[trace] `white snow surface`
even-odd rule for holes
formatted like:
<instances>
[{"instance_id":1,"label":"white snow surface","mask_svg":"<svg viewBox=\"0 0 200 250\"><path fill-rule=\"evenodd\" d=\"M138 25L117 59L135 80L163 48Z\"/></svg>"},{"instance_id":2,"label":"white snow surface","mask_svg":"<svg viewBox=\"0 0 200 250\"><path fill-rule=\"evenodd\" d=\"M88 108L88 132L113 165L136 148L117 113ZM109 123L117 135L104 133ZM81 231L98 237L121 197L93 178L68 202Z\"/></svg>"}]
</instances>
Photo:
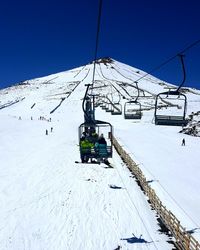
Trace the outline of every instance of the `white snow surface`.
<instances>
[{"instance_id":1,"label":"white snow surface","mask_svg":"<svg viewBox=\"0 0 200 250\"><path fill-rule=\"evenodd\" d=\"M169 237L159 231L156 213L152 211L147 198L143 193L130 172L115 151L112 161L114 168L108 168L103 164L76 164L75 161L80 161L78 142L78 127L83 121L82 100L86 89L85 84L91 83L93 66L89 64L82 67L41 78L26 81L20 84L0 91L0 198L1 202L0 211L0 250L51 250L78 249L82 250L141 249L172 249L173 245L169 243ZM199 162L200 138L187 135L180 134L181 127L155 126L153 119L154 112L153 108L143 112L142 121L125 120L123 116L113 116L97 107L96 112L96 119L111 122L114 128L114 135L143 171L150 184L166 207L173 212L187 230L194 230L193 236L200 241L200 217L199 213L200 203L200 166ZM142 76L145 72L113 60L113 63L103 64L98 64L95 77L95 86L107 86L94 90L99 94L108 94L112 91L114 99L118 100L118 95L111 83L124 95L129 98L119 84L130 84ZM151 97L144 99L140 98L142 103L152 107L155 101L155 95L165 90L165 86L174 86L149 75L139 82L139 88ZM200 110L200 91L188 87L185 93L188 99L187 115ZM128 92L137 95L136 89L124 85ZM184 136L187 146L180 146ZM109 186L113 185L120 188L113 189ZM126 99L120 99L122 105ZM48 135L44 134L48 129Z\"/></svg>"}]
</instances>

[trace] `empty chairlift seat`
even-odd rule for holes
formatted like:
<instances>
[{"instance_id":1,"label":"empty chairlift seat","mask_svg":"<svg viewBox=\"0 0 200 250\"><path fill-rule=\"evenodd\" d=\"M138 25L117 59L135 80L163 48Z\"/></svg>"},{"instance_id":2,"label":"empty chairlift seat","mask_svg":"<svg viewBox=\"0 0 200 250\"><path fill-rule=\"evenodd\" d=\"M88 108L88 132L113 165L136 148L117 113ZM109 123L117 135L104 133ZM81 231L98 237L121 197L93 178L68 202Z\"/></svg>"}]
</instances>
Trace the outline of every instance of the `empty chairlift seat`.
<instances>
[{"instance_id":1,"label":"empty chairlift seat","mask_svg":"<svg viewBox=\"0 0 200 250\"><path fill-rule=\"evenodd\" d=\"M130 102L126 102L124 106L124 118L127 119L141 119L142 116L141 105L139 102L129 101Z\"/></svg>"},{"instance_id":2,"label":"empty chairlift seat","mask_svg":"<svg viewBox=\"0 0 200 250\"><path fill-rule=\"evenodd\" d=\"M157 95L155 105L155 111L154 115L155 121L155 125L159 125L180 126L184 126L188 123L185 117L186 115L186 110L187 100L185 95L180 93L181 92L173 91L169 91L167 92L161 93Z\"/></svg>"}]
</instances>

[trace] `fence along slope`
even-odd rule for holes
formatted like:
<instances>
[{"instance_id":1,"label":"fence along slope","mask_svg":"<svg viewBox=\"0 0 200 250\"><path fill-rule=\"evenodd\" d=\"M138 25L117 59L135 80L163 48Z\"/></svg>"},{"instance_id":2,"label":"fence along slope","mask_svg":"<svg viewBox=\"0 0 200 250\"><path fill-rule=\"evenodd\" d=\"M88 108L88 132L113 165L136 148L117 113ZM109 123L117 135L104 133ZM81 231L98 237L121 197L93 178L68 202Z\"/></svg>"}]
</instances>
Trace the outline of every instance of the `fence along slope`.
<instances>
[{"instance_id":1,"label":"fence along slope","mask_svg":"<svg viewBox=\"0 0 200 250\"><path fill-rule=\"evenodd\" d=\"M137 165L132 159L129 154L125 151L114 136L113 137L113 144L120 156L130 170L135 176L145 193L147 195L152 206L160 217L163 223L173 235L176 241L175 244L179 250L200 250L200 245L198 241L189 233L185 230L185 228L181 225L179 220L176 218L174 214L163 205L161 200L159 199L154 190L150 186L141 170Z\"/></svg>"}]
</instances>

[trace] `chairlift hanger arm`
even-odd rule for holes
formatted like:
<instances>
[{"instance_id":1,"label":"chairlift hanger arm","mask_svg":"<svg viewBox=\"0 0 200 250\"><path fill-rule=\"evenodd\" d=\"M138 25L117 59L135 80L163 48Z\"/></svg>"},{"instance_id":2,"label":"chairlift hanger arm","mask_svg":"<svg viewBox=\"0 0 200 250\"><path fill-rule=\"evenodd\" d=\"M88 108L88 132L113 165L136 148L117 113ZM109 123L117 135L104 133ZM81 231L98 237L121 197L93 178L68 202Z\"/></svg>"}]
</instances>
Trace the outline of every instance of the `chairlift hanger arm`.
<instances>
[{"instance_id":1,"label":"chairlift hanger arm","mask_svg":"<svg viewBox=\"0 0 200 250\"><path fill-rule=\"evenodd\" d=\"M182 54L177 55L180 57L182 67L183 73L183 79L181 84L178 88L177 91L178 93L180 89L183 85L186 79L186 72L183 58L185 56Z\"/></svg>"},{"instance_id":2,"label":"chairlift hanger arm","mask_svg":"<svg viewBox=\"0 0 200 250\"><path fill-rule=\"evenodd\" d=\"M182 54L177 54L179 55L176 55L180 57L183 73L183 78L182 82L179 87L175 90L171 90L164 92L163 92L157 95L160 96L161 94L172 95L178 95L180 94L180 90L184 83L185 83L186 77L186 73L183 57L185 56Z\"/></svg>"},{"instance_id":3,"label":"chairlift hanger arm","mask_svg":"<svg viewBox=\"0 0 200 250\"><path fill-rule=\"evenodd\" d=\"M138 103L138 101L137 101L139 97L139 91L138 82L136 81L133 82L136 84L137 92L138 92L137 96L135 100L133 100L133 96L129 96L132 98L128 103ZM132 87L133 87L133 86L132 85Z\"/></svg>"},{"instance_id":4,"label":"chairlift hanger arm","mask_svg":"<svg viewBox=\"0 0 200 250\"><path fill-rule=\"evenodd\" d=\"M139 93L138 82L136 81L133 82L135 83L137 88L138 94L135 100L136 103L139 97Z\"/></svg>"},{"instance_id":5,"label":"chairlift hanger arm","mask_svg":"<svg viewBox=\"0 0 200 250\"><path fill-rule=\"evenodd\" d=\"M88 117L88 115L85 109L85 103L87 99L89 88L91 85L90 84L88 84L84 86L87 86L85 94L83 99L82 106L83 111L86 116Z\"/></svg>"}]
</instances>

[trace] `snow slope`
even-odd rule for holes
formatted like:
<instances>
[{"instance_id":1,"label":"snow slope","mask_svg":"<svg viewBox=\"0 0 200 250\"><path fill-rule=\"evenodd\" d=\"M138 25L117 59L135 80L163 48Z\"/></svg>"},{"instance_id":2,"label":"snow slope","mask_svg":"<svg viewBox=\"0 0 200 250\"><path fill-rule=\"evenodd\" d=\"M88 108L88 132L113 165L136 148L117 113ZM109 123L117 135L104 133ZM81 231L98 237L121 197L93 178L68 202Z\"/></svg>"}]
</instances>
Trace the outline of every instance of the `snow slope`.
<instances>
[{"instance_id":1,"label":"snow slope","mask_svg":"<svg viewBox=\"0 0 200 250\"><path fill-rule=\"evenodd\" d=\"M103 164L99 165L89 164L74 164L79 158L77 128L83 122L82 101L85 91L85 84L91 82L92 76L92 65L87 65L76 69L24 82L18 85L0 91L0 136L1 140L0 149L0 198L1 202L0 213L0 249L18 250L25 249L92 249L139 249L172 249L173 245L168 243L169 239L166 235L161 234L155 213L151 210L146 198L115 151L113 161L114 169L108 168ZM136 122L124 120L122 116L112 116L97 107L96 118L109 121L113 124L116 137L140 166L163 202L180 219L182 224L189 230L199 228L200 222L199 211L199 180L200 174L198 160L198 154L200 147L199 138L185 135L186 147L180 146L183 135L179 133L180 128L176 127L156 126L152 124L153 114L153 108L146 112L140 122ZM97 65L96 82L97 92L103 94L113 92L113 98L119 98L111 86L111 83L129 98L119 84L131 83L146 72L144 72L113 60L111 63ZM140 88L152 97L144 101L153 106L155 94L162 92L165 85L160 85L160 80L149 76L141 81ZM189 89L187 94L188 98L188 114L199 109L200 91ZM127 90L136 94L136 90L126 85ZM198 229L193 231L195 237L200 238ZM48 129L48 135L44 134ZM124 98L121 103L125 102Z\"/></svg>"}]
</instances>

